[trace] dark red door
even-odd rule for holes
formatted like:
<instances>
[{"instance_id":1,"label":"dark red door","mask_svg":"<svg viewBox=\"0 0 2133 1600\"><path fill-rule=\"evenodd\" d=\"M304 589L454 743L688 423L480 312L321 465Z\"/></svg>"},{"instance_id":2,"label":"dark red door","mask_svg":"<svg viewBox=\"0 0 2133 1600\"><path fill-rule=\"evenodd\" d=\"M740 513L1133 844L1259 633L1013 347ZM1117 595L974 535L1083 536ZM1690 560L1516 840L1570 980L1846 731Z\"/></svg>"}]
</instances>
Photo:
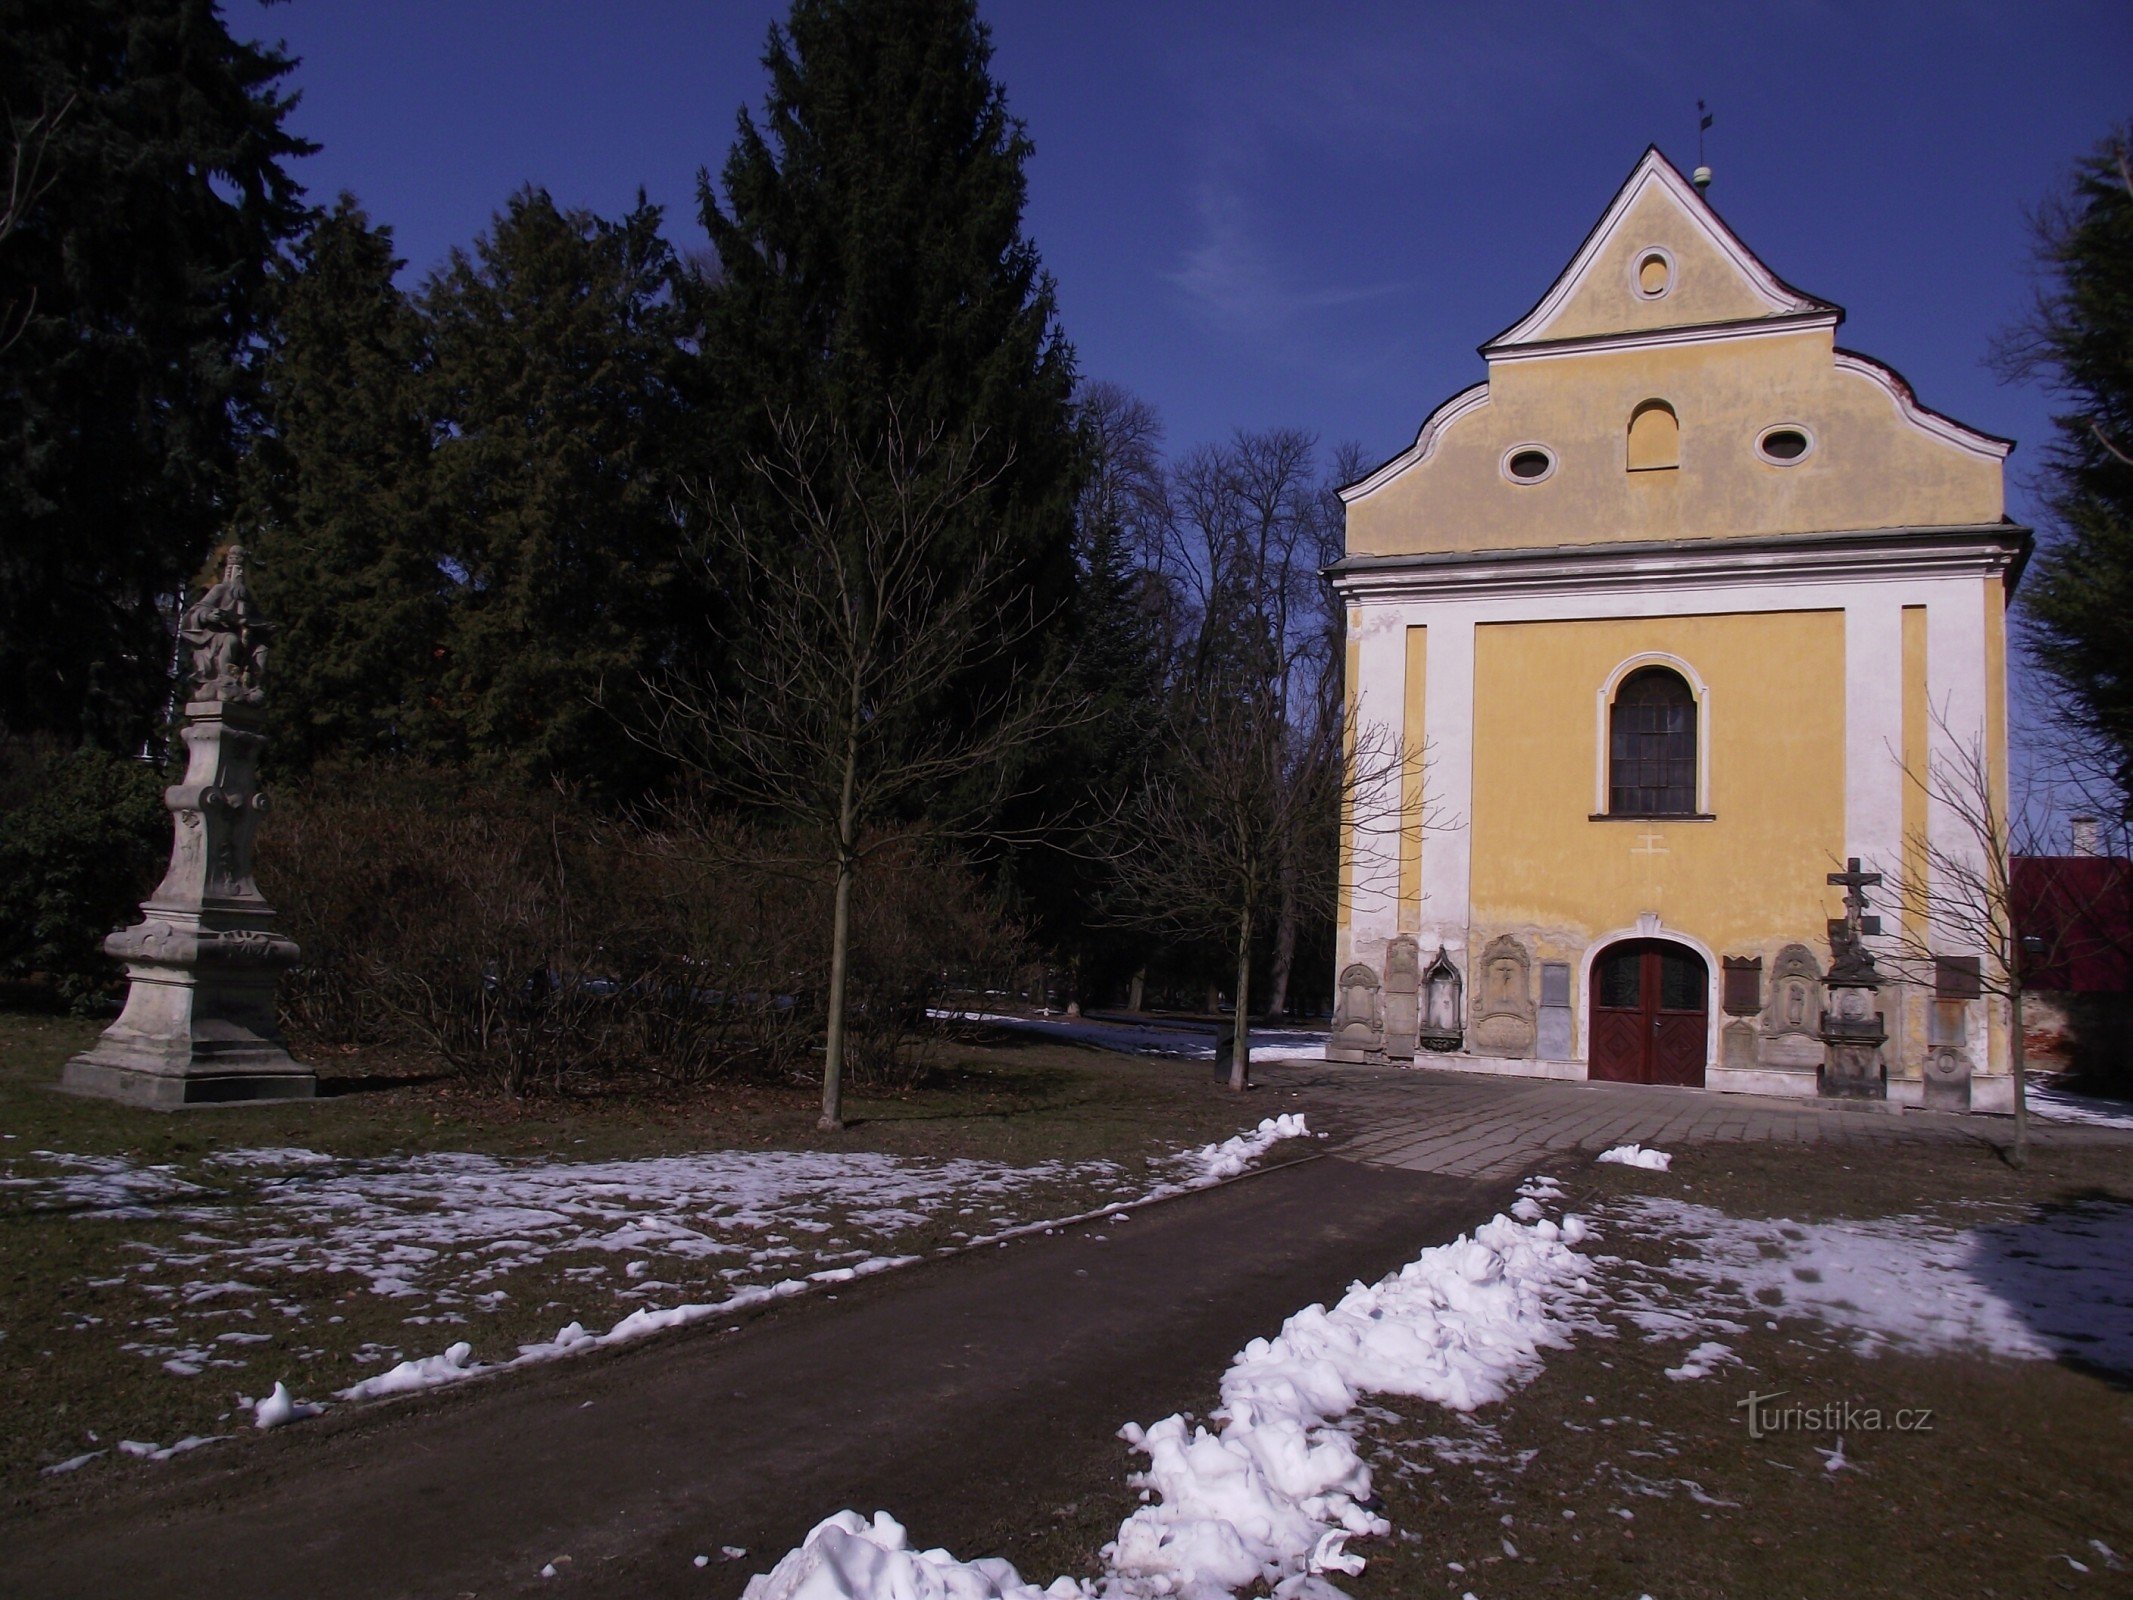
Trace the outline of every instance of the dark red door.
<instances>
[{"instance_id":1,"label":"dark red door","mask_svg":"<svg viewBox=\"0 0 2133 1600\"><path fill-rule=\"evenodd\" d=\"M1708 971L1702 959L1685 947L1658 940L1631 940L1609 947L1594 964L1591 991L1589 1075L1594 1080L1697 1086L1704 1085L1708 1031Z\"/></svg>"}]
</instances>

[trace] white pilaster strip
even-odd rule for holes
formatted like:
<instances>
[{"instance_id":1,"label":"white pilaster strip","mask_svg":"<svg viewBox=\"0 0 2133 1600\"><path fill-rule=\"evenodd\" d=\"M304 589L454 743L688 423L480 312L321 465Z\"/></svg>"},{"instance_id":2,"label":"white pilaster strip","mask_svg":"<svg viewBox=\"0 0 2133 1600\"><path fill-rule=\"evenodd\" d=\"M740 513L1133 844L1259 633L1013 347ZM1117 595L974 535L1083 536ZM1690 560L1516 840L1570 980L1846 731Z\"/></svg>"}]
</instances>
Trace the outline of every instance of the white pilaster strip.
<instances>
[{"instance_id":1,"label":"white pilaster strip","mask_svg":"<svg viewBox=\"0 0 2133 1600\"><path fill-rule=\"evenodd\" d=\"M1902 594L1886 586L1860 586L1845 595L1845 833L1847 854L1858 856L1867 869L1889 873L1893 882L1902 865L1903 771L1903 685Z\"/></svg>"}]
</instances>

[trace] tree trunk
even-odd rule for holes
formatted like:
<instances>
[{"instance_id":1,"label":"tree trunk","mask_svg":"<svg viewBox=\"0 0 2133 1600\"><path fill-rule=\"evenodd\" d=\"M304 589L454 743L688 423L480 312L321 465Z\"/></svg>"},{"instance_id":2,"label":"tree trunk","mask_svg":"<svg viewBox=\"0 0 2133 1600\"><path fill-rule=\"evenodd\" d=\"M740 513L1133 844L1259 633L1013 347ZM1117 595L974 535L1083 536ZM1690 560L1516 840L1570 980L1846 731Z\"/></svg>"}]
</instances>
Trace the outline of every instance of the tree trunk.
<instances>
[{"instance_id":1,"label":"tree trunk","mask_svg":"<svg viewBox=\"0 0 2133 1600\"><path fill-rule=\"evenodd\" d=\"M2010 1054L2013 1094L2014 1139L2011 1162L2017 1169L2026 1167L2028 1159L2023 989L2020 983L2010 984L2011 1033Z\"/></svg>"},{"instance_id":2,"label":"tree trunk","mask_svg":"<svg viewBox=\"0 0 2133 1600\"><path fill-rule=\"evenodd\" d=\"M847 738L837 838L837 879L834 904L823 1088L823 1110L817 1127L825 1132L842 1129L841 1088L846 1042L846 1003L851 894L858 861L856 846L857 691L855 686L853 730Z\"/></svg>"},{"instance_id":3,"label":"tree trunk","mask_svg":"<svg viewBox=\"0 0 2133 1600\"><path fill-rule=\"evenodd\" d=\"M1276 931L1270 976L1270 991L1264 1008L1271 1018L1278 1018L1288 1010L1288 989L1292 973L1297 935L1298 909L1292 870L1285 866L1281 879Z\"/></svg>"},{"instance_id":4,"label":"tree trunk","mask_svg":"<svg viewBox=\"0 0 2133 1600\"><path fill-rule=\"evenodd\" d=\"M1137 1014L1144 1008L1146 969L1144 964L1135 970L1131 978L1127 1008L1129 1012Z\"/></svg>"},{"instance_id":5,"label":"tree trunk","mask_svg":"<svg viewBox=\"0 0 2133 1600\"><path fill-rule=\"evenodd\" d=\"M1234 1031L1230 1085L1231 1091L1242 1092L1249 1087L1249 990L1252 920L1248 909L1241 924L1238 949L1238 964L1235 994Z\"/></svg>"},{"instance_id":6,"label":"tree trunk","mask_svg":"<svg viewBox=\"0 0 2133 1600\"><path fill-rule=\"evenodd\" d=\"M1206 1005L1206 1012L1210 1015L1219 1015L1221 1008L1221 1001L1218 981L1211 980L1208 985Z\"/></svg>"},{"instance_id":7,"label":"tree trunk","mask_svg":"<svg viewBox=\"0 0 2133 1600\"><path fill-rule=\"evenodd\" d=\"M839 861L834 903L823 1091L823 1109L817 1127L826 1132L841 1129L841 1083L845 1052L845 1013L851 896L854 868L848 856Z\"/></svg>"}]
</instances>

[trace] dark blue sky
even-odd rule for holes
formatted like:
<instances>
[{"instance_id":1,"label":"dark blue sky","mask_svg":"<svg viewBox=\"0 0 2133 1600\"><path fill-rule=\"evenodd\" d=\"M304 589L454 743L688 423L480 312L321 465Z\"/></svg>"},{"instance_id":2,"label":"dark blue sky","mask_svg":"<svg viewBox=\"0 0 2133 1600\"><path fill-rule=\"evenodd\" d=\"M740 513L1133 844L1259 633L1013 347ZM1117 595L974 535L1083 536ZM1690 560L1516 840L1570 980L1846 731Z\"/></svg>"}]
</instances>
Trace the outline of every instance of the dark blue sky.
<instances>
[{"instance_id":1,"label":"dark blue sky","mask_svg":"<svg viewBox=\"0 0 2133 1600\"><path fill-rule=\"evenodd\" d=\"M1065 326L1087 375L1118 380L1160 407L1175 447L1243 428L1295 423L1386 456L1408 443L1429 408L1482 374L1474 346L1518 317L1547 286L1648 142L1693 165L1697 98L1711 102L1712 202L1783 278L1848 307L1840 342L1894 363L1933 407L2017 441L2015 477L2035 462L2050 406L2036 391L2001 387L1982 364L1991 342L2031 295L2029 210L2114 121L2133 115L2133 5L2047 0L1919 4L1293 4L990 0L996 71L1035 142L1027 226L1058 282ZM578 4L460 0L301 0L268 9L238 0L227 11L237 32L284 39L302 59L297 129L325 146L299 170L318 199L347 187L396 232L414 279L476 233L512 188L533 181L565 203L617 214L643 184L684 247L697 245L695 172L722 164L739 106L761 101L761 46L776 0L614 0Z\"/></svg>"}]
</instances>

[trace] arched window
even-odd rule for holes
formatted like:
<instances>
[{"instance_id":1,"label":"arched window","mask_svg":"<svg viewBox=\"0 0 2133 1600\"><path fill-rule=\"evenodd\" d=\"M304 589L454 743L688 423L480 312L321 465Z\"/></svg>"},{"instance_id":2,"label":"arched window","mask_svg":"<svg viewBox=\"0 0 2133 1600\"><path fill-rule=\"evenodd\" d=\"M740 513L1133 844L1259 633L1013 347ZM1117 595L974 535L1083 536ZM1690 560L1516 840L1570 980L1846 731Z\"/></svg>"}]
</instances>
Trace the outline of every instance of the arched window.
<instances>
[{"instance_id":1,"label":"arched window","mask_svg":"<svg viewBox=\"0 0 2133 1600\"><path fill-rule=\"evenodd\" d=\"M1679 468L1679 424L1675 411L1666 401L1654 399L1643 402L1632 413L1628 430L1627 466L1630 471Z\"/></svg>"},{"instance_id":2,"label":"arched window","mask_svg":"<svg viewBox=\"0 0 2133 1600\"><path fill-rule=\"evenodd\" d=\"M1693 692L1681 675L1665 667L1647 666L1633 672L1621 682L1609 712L1609 814L1631 816L1688 816L1697 814L1697 707Z\"/></svg>"}]
</instances>

